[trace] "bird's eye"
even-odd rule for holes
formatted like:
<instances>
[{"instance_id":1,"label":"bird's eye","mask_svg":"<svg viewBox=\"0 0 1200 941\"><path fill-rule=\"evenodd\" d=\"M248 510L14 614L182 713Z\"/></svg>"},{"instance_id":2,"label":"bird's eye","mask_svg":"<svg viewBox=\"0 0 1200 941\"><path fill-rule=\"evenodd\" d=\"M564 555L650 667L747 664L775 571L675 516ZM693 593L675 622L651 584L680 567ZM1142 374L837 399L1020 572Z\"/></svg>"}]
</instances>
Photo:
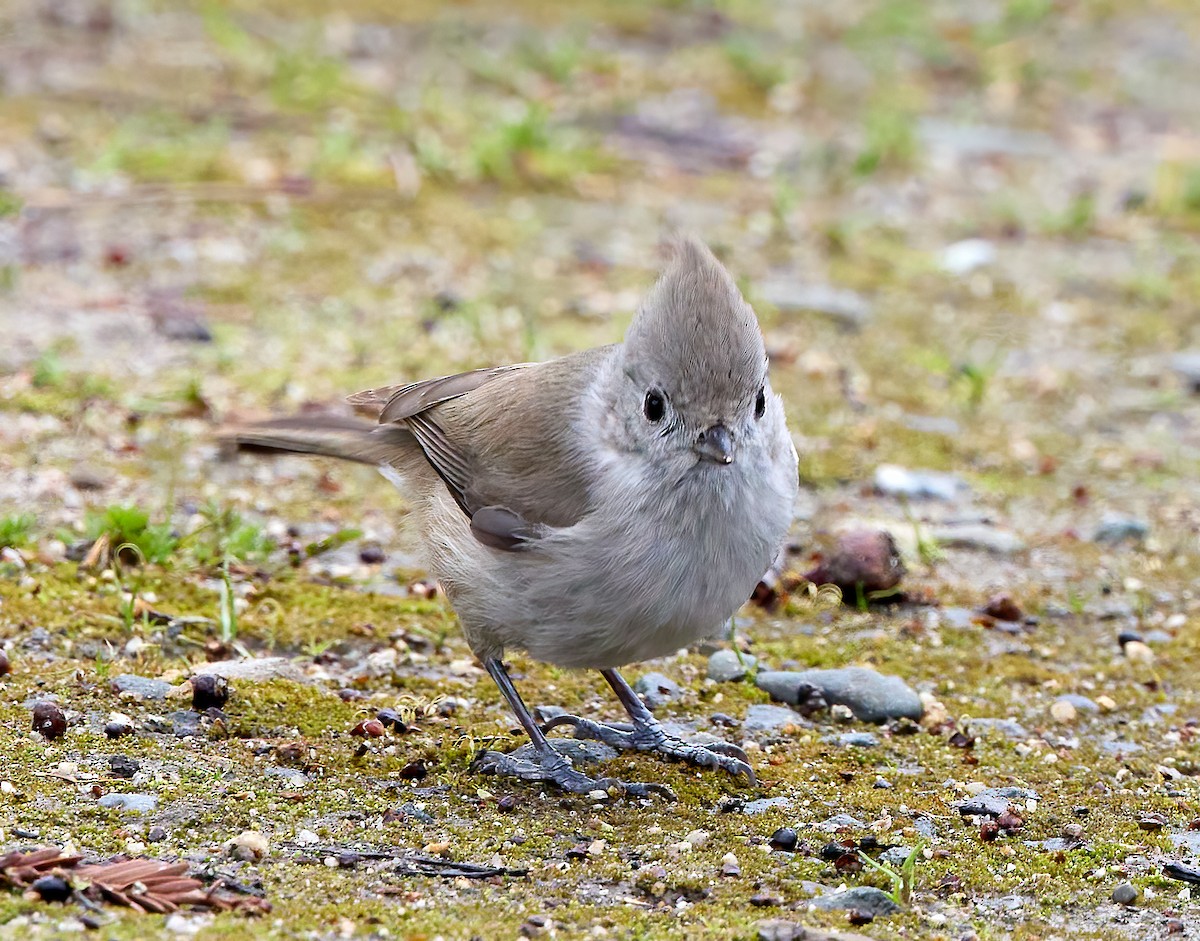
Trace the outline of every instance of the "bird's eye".
<instances>
[{"instance_id":1,"label":"bird's eye","mask_svg":"<svg viewBox=\"0 0 1200 941\"><path fill-rule=\"evenodd\" d=\"M643 404L643 411L646 418L651 422L656 423L664 419L666 406L664 397L662 393L655 388L647 392Z\"/></svg>"},{"instance_id":2,"label":"bird's eye","mask_svg":"<svg viewBox=\"0 0 1200 941\"><path fill-rule=\"evenodd\" d=\"M760 419L764 416L766 407L765 386L758 391L755 403L755 418Z\"/></svg>"}]
</instances>

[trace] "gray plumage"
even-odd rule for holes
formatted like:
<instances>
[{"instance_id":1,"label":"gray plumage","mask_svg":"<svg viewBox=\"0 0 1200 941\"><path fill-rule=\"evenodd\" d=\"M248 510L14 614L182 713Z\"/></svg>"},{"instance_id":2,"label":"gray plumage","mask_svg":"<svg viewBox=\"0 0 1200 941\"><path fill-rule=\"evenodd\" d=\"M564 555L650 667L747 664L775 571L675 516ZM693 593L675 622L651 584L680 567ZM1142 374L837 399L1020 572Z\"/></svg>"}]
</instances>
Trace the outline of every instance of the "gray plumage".
<instances>
[{"instance_id":1,"label":"gray plumage","mask_svg":"<svg viewBox=\"0 0 1200 941\"><path fill-rule=\"evenodd\" d=\"M638 311L623 343L584 351L546 362L502 367L359 393L350 402L379 412L378 425L337 419L306 428L307 418L265 423L237 431L241 446L325 454L378 465L412 497L430 568L458 613L467 640L481 660L498 662L506 649L523 649L537 659L567 667L609 668L667 654L715 632L749 596L786 535L797 490L797 458L786 427L782 402L769 388L766 351L755 315L724 268L700 242L686 239Z\"/></svg>"}]
</instances>

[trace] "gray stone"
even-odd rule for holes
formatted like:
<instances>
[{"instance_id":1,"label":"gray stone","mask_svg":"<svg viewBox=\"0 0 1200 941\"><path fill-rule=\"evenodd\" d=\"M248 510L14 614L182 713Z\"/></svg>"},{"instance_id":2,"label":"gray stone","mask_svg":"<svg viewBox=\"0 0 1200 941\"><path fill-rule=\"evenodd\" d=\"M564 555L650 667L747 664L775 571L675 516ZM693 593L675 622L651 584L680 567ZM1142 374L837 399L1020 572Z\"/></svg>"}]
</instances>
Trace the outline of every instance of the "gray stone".
<instances>
[{"instance_id":1,"label":"gray stone","mask_svg":"<svg viewBox=\"0 0 1200 941\"><path fill-rule=\"evenodd\" d=\"M1196 856L1200 856L1200 830L1189 830L1171 834L1170 838L1173 845L1187 851Z\"/></svg>"},{"instance_id":2,"label":"gray stone","mask_svg":"<svg viewBox=\"0 0 1200 941\"><path fill-rule=\"evenodd\" d=\"M899 869L905 863L912 852L911 848L900 845L890 847L882 852L879 856L878 861L883 864Z\"/></svg>"},{"instance_id":3,"label":"gray stone","mask_svg":"<svg viewBox=\"0 0 1200 941\"><path fill-rule=\"evenodd\" d=\"M201 735L201 717L198 713L188 710L178 710L167 716L171 731L176 737L183 738Z\"/></svg>"},{"instance_id":4,"label":"gray stone","mask_svg":"<svg viewBox=\"0 0 1200 941\"><path fill-rule=\"evenodd\" d=\"M823 737L822 741L827 743L836 744L843 747L852 747L867 748L879 746L879 738L870 732L848 732Z\"/></svg>"},{"instance_id":5,"label":"gray stone","mask_svg":"<svg viewBox=\"0 0 1200 941\"><path fill-rule=\"evenodd\" d=\"M292 787L305 787L309 782L308 778L300 769L277 766L268 766L263 769L263 774L267 776L277 778L282 780Z\"/></svg>"},{"instance_id":6,"label":"gray stone","mask_svg":"<svg viewBox=\"0 0 1200 941\"><path fill-rule=\"evenodd\" d=\"M797 312L813 312L825 315L853 328L861 328L871 319L872 310L865 298L853 291L823 284L805 283L782 277L760 280L757 286L758 295L783 313Z\"/></svg>"},{"instance_id":7,"label":"gray stone","mask_svg":"<svg viewBox=\"0 0 1200 941\"><path fill-rule=\"evenodd\" d=\"M1099 706L1092 700L1087 697L1077 694L1065 694L1058 697L1056 701L1068 703L1080 712L1095 713L1099 711Z\"/></svg>"},{"instance_id":8,"label":"gray stone","mask_svg":"<svg viewBox=\"0 0 1200 941\"><path fill-rule=\"evenodd\" d=\"M671 701L678 698L681 694L681 689L673 680L660 673L650 673L642 676L635 682L633 687L650 709L654 710Z\"/></svg>"},{"instance_id":9,"label":"gray stone","mask_svg":"<svg viewBox=\"0 0 1200 941\"><path fill-rule=\"evenodd\" d=\"M936 838L937 832L934 823L930 818L922 816L914 818L913 825L914 829L923 837L931 841Z\"/></svg>"},{"instance_id":10,"label":"gray stone","mask_svg":"<svg viewBox=\"0 0 1200 941\"><path fill-rule=\"evenodd\" d=\"M981 551L1000 556L1007 556L1019 553L1026 549L1026 544L1013 533L984 524L975 523L936 527L930 530L930 537L938 544L946 548Z\"/></svg>"},{"instance_id":11,"label":"gray stone","mask_svg":"<svg viewBox=\"0 0 1200 941\"><path fill-rule=\"evenodd\" d=\"M1128 906L1135 904L1140 894L1138 889L1128 882L1124 882L1117 885L1114 889L1111 896L1112 901L1118 904Z\"/></svg>"},{"instance_id":12,"label":"gray stone","mask_svg":"<svg viewBox=\"0 0 1200 941\"><path fill-rule=\"evenodd\" d=\"M131 674L122 674L113 678L110 685L118 694L124 694L140 700L163 700L173 688L171 684L165 681Z\"/></svg>"},{"instance_id":13,"label":"gray stone","mask_svg":"<svg viewBox=\"0 0 1200 941\"><path fill-rule=\"evenodd\" d=\"M282 679L298 682L309 682L309 679L298 666L285 656L218 661L201 664L195 668L194 673L221 676L229 680L241 680L255 682Z\"/></svg>"},{"instance_id":14,"label":"gray stone","mask_svg":"<svg viewBox=\"0 0 1200 941\"><path fill-rule=\"evenodd\" d=\"M133 793L108 793L99 798L98 803L102 807L119 810L123 813L147 814L155 810L157 806L157 798L153 795Z\"/></svg>"},{"instance_id":15,"label":"gray stone","mask_svg":"<svg viewBox=\"0 0 1200 941\"><path fill-rule=\"evenodd\" d=\"M747 802L742 808L742 813L751 816L759 815L773 809L790 807L793 799L783 796L778 796L769 798L760 798Z\"/></svg>"},{"instance_id":16,"label":"gray stone","mask_svg":"<svg viewBox=\"0 0 1200 941\"><path fill-rule=\"evenodd\" d=\"M826 670L818 669L795 672L769 671L757 674L756 683L774 698L788 703L797 703L808 687L816 687L830 705L840 704L848 707L859 720L871 722L882 722L888 719L905 717L917 720L923 715L924 707L917 693L898 677L886 676L867 668L852 667Z\"/></svg>"},{"instance_id":17,"label":"gray stone","mask_svg":"<svg viewBox=\"0 0 1200 941\"><path fill-rule=\"evenodd\" d=\"M743 722L743 730L748 733L777 731L790 726L798 726L802 724L802 717L788 707L768 704L754 704L747 708L745 718Z\"/></svg>"},{"instance_id":18,"label":"gray stone","mask_svg":"<svg viewBox=\"0 0 1200 941\"><path fill-rule=\"evenodd\" d=\"M741 679L757 665L757 658L749 654L741 654L740 658L736 651L728 649L723 649L717 651L710 656L707 668L707 677L717 682L726 682Z\"/></svg>"},{"instance_id":19,"label":"gray stone","mask_svg":"<svg viewBox=\"0 0 1200 941\"><path fill-rule=\"evenodd\" d=\"M970 723L971 729L977 731L993 731L1015 740L1024 740L1029 738L1029 732L1016 720L1009 718L971 718Z\"/></svg>"},{"instance_id":20,"label":"gray stone","mask_svg":"<svg viewBox=\"0 0 1200 941\"><path fill-rule=\"evenodd\" d=\"M970 488L962 479L954 475L939 472L907 469L898 465L882 464L877 467L874 477L874 487L880 494L917 499L930 499L946 501L953 501L967 494Z\"/></svg>"},{"instance_id":21,"label":"gray stone","mask_svg":"<svg viewBox=\"0 0 1200 941\"><path fill-rule=\"evenodd\" d=\"M864 822L846 813L839 813L829 818L825 821L817 825L818 829L828 832L837 832L843 830L864 830L867 826Z\"/></svg>"},{"instance_id":22,"label":"gray stone","mask_svg":"<svg viewBox=\"0 0 1200 941\"><path fill-rule=\"evenodd\" d=\"M902 909L891 897L877 887L859 886L844 891L836 892L813 899L809 904L817 909L826 910L855 910L867 913L875 917L880 917L898 913Z\"/></svg>"},{"instance_id":23,"label":"gray stone","mask_svg":"<svg viewBox=\"0 0 1200 941\"><path fill-rule=\"evenodd\" d=\"M1149 533L1149 525L1145 522L1136 518L1112 514L1104 517L1093 536L1093 541L1106 544L1116 544L1127 541L1139 542L1145 539Z\"/></svg>"},{"instance_id":24,"label":"gray stone","mask_svg":"<svg viewBox=\"0 0 1200 941\"><path fill-rule=\"evenodd\" d=\"M1013 786L988 788L956 805L961 816L980 816L997 817L1006 812L1010 805L1031 799L1038 800L1038 794L1031 790Z\"/></svg>"}]
</instances>

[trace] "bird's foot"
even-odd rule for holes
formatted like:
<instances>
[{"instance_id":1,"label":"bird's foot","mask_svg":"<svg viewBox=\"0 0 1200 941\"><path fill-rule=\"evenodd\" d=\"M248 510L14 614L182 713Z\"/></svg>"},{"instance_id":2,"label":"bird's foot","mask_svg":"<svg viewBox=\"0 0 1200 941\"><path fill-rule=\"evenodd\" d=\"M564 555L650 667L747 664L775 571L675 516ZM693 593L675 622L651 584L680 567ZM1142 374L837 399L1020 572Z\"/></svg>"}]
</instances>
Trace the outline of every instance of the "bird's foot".
<instances>
[{"instance_id":1,"label":"bird's foot","mask_svg":"<svg viewBox=\"0 0 1200 941\"><path fill-rule=\"evenodd\" d=\"M626 750L651 751L704 768L718 768L735 776L744 775L751 786L757 786L757 778L743 749L730 743L690 743L672 736L655 720L630 724L607 725L585 718L568 714L555 717L542 726L543 732L565 725L573 726L575 738L597 740L616 748Z\"/></svg>"},{"instance_id":2,"label":"bird's foot","mask_svg":"<svg viewBox=\"0 0 1200 941\"><path fill-rule=\"evenodd\" d=\"M666 785L652 783L626 782L612 777L592 778L575 769L568 759L549 748L528 759L494 751L487 751L478 756L473 764L475 769L484 773L515 777L527 781L552 783L568 793L587 794L599 790L617 796L647 799L655 794L673 802L677 797Z\"/></svg>"}]
</instances>

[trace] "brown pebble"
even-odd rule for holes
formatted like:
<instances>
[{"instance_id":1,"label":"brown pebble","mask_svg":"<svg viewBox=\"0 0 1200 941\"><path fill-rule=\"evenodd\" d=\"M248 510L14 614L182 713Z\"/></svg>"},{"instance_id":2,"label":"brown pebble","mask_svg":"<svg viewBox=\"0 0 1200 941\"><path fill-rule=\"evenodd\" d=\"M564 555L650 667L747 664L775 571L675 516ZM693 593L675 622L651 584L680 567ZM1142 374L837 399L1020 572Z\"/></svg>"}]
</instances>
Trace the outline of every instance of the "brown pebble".
<instances>
[{"instance_id":1,"label":"brown pebble","mask_svg":"<svg viewBox=\"0 0 1200 941\"><path fill-rule=\"evenodd\" d=\"M982 841L989 842L996 840L1000 833L1000 826L994 821L986 821L980 825L980 838Z\"/></svg>"},{"instance_id":2,"label":"brown pebble","mask_svg":"<svg viewBox=\"0 0 1200 941\"><path fill-rule=\"evenodd\" d=\"M4 676L10 674L12 671L11 663L6 652L0 649L0 676Z\"/></svg>"},{"instance_id":3,"label":"brown pebble","mask_svg":"<svg viewBox=\"0 0 1200 941\"><path fill-rule=\"evenodd\" d=\"M782 904L780 899L774 896L764 893L760 893L751 896L748 901L752 906L759 907L776 907Z\"/></svg>"},{"instance_id":4,"label":"brown pebble","mask_svg":"<svg viewBox=\"0 0 1200 941\"><path fill-rule=\"evenodd\" d=\"M221 708L227 703L231 692L228 682L225 677L211 674L199 674L189 678L193 693L192 698L192 706L195 711L202 712L210 708Z\"/></svg>"},{"instance_id":5,"label":"brown pebble","mask_svg":"<svg viewBox=\"0 0 1200 941\"><path fill-rule=\"evenodd\" d=\"M995 822L1000 829L1006 831L1014 831L1023 827L1024 820L1017 814L1009 810L999 815Z\"/></svg>"},{"instance_id":6,"label":"brown pebble","mask_svg":"<svg viewBox=\"0 0 1200 941\"><path fill-rule=\"evenodd\" d=\"M839 534L835 548L803 577L817 586L831 583L840 587L846 604L854 604L860 592L865 595L895 588L907 572L892 536L887 531L861 529Z\"/></svg>"},{"instance_id":7,"label":"brown pebble","mask_svg":"<svg viewBox=\"0 0 1200 941\"><path fill-rule=\"evenodd\" d=\"M428 771L423 760L419 759L404 766L398 773L400 778L407 780L422 780L427 776Z\"/></svg>"},{"instance_id":8,"label":"brown pebble","mask_svg":"<svg viewBox=\"0 0 1200 941\"><path fill-rule=\"evenodd\" d=\"M382 722L377 719L368 719L359 723L352 729L350 734L354 736L377 738L383 736L386 730Z\"/></svg>"},{"instance_id":9,"label":"brown pebble","mask_svg":"<svg viewBox=\"0 0 1200 941\"><path fill-rule=\"evenodd\" d=\"M1161 830L1167 824L1167 820L1165 816L1159 813L1147 813L1138 818L1137 824L1140 829L1147 832L1156 832Z\"/></svg>"},{"instance_id":10,"label":"brown pebble","mask_svg":"<svg viewBox=\"0 0 1200 941\"><path fill-rule=\"evenodd\" d=\"M61 738L65 733L68 725L66 717L63 711L56 703L48 701L41 701L34 706L32 717L32 728L49 740L55 740Z\"/></svg>"},{"instance_id":11,"label":"brown pebble","mask_svg":"<svg viewBox=\"0 0 1200 941\"><path fill-rule=\"evenodd\" d=\"M990 597L983 609L983 613L998 620L1009 622L1021 621L1024 615L1022 610L1010 593L1002 592Z\"/></svg>"},{"instance_id":12,"label":"brown pebble","mask_svg":"<svg viewBox=\"0 0 1200 941\"><path fill-rule=\"evenodd\" d=\"M497 802L497 809L503 813L509 813L514 812L517 808L518 802L515 796L511 795L503 795Z\"/></svg>"},{"instance_id":13,"label":"brown pebble","mask_svg":"<svg viewBox=\"0 0 1200 941\"><path fill-rule=\"evenodd\" d=\"M875 916L871 912L860 909L851 909L847 914L848 921L851 925L858 926L869 924L874 920Z\"/></svg>"}]
</instances>

